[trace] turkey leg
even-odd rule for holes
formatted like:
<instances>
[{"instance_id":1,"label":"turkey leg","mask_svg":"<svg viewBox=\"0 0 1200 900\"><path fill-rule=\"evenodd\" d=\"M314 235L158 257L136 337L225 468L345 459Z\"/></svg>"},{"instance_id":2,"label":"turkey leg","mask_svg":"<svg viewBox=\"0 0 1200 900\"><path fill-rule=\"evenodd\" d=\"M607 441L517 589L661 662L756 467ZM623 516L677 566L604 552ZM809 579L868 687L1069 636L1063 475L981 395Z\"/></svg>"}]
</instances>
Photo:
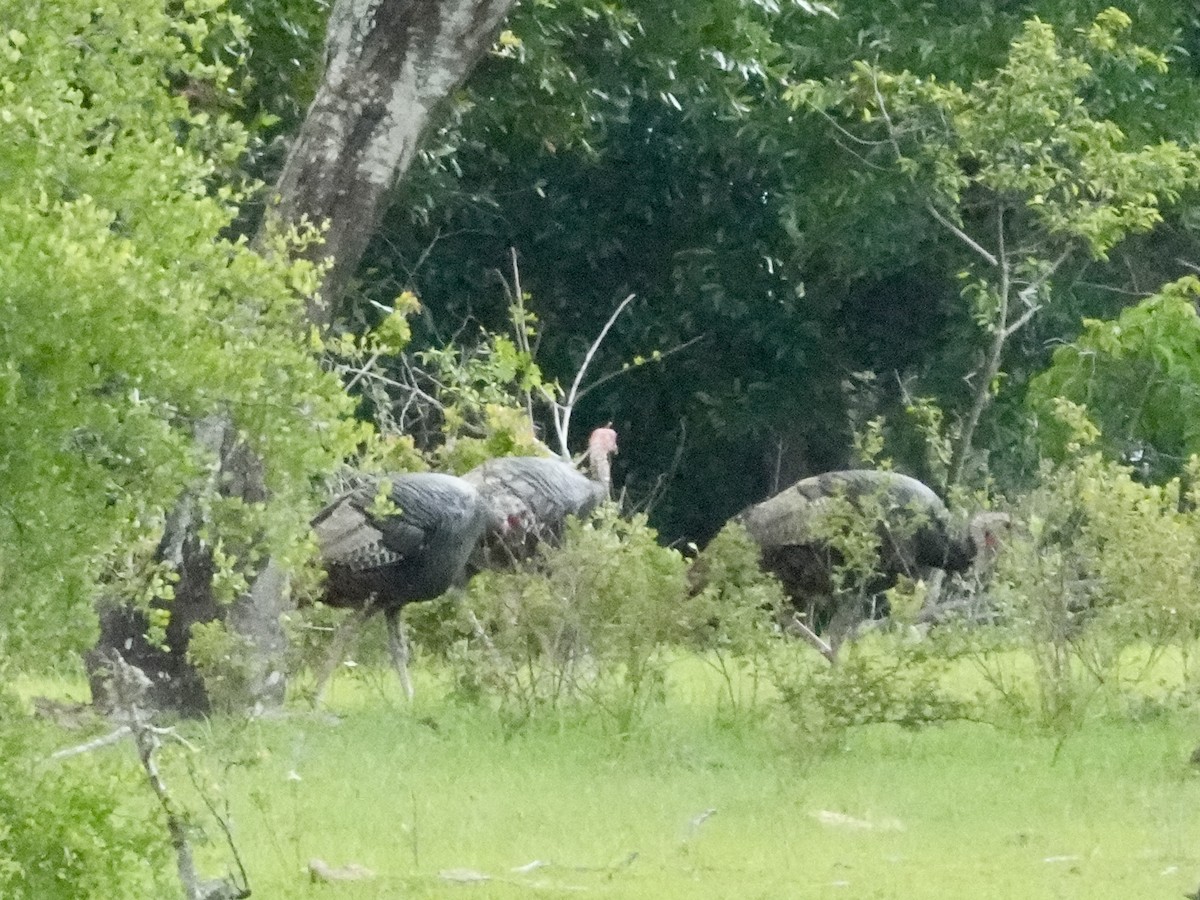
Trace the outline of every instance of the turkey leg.
<instances>
[{"instance_id":1,"label":"turkey leg","mask_svg":"<svg viewBox=\"0 0 1200 900\"><path fill-rule=\"evenodd\" d=\"M413 701L414 693L408 669L409 651L408 641L399 617L400 608L391 608L385 612L389 641L389 648L393 664L400 679L402 687L408 700Z\"/></svg>"},{"instance_id":2,"label":"turkey leg","mask_svg":"<svg viewBox=\"0 0 1200 900\"><path fill-rule=\"evenodd\" d=\"M356 637L362 625L377 609L369 603L364 609L357 610L345 618L334 636L329 653L320 671L313 690L312 703L313 707L320 706L333 673L343 661L348 646L352 638Z\"/></svg>"}]
</instances>

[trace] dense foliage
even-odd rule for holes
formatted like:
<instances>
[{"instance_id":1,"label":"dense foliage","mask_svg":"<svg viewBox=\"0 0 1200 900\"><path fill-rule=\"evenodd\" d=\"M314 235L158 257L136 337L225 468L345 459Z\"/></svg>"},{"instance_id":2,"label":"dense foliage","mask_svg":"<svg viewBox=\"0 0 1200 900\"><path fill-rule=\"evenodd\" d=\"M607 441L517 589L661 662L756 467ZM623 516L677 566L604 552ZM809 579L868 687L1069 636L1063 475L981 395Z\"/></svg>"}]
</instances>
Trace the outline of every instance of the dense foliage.
<instances>
[{"instance_id":1,"label":"dense foliage","mask_svg":"<svg viewBox=\"0 0 1200 900\"><path fill-rule=\"evenodd\" d=\"M1000 720L993 704L1065 730L1094 708L1129 704L1140 677L1166 658L1180 661L1176 683L1193 694L1200 546L1196 545L1197 281L1196 205L1200 30L1196 13L1168 0L957 4L732 0L672 7L647 0L525 0L483 64L451 101L366 260L349 318L330 335L309 335L301 317L319 272L284 260L306 233L251 249L257 174L270 177L319 77L324 3L221 3L122 4L5 6L0 44L0 305L0 656L52 664L88 644L98 582L123 599L171 596L161 571L146 566L177 496L204 482L205 533L223 577L261 554L300 546L313 485L355 452L364 468L463 470L496 453L533 452L569 408L563 387L596 351L573 431L611 418L623 437L618 476L631 506L646 505L667 539L708 537L738 508L803 473L887 456L933 481L1029 488L1012 502L1018 526L993 579L944 587L963 622L918 645L903 628L848 643L834 666L778 633L772 613L786 606L744 532L729 527L692 563L640 516L572 524L565 542L520 570L478 575L453 619L444 604L408 613L464 705L497 706L510 731L547 713L592 716L632 737L670 693L672 665L682 657L715 668L725 713L761 710L760 678L797 739L826 750L862 723L924 724L964 716ZM51 770L20 708L0 696L0 887L27 896L144 896L161 888L165 846L122 765L88 758ZM212 417L226 417L263 462L268 502L217 499L216 466L196 435ZM840 593L865 605L879 555L874 523L839 518ZM193 655L218 703L249 679L240 645L215 624L198 630ZM994 691L971 699L947 689L945 672L965 658ZM908 584L910 613L937 592ZM351 410L388 433L375 443ZM1014 657L1030 668L1011 682ZM219 577L221 597L240 585Z\"/></svg>"},{"instance_id":2,"label":"dense foliage","mask_svg":"<svg viewBox=\"0 0 1200 900\"><path fill-rule=\"evenodd\" d=\"M473 579L462 604L473 619L464 639L449 649L460 693L477 699L495 696L507 715L517 724L542 710L586 707L600 711L620 733L627 733L641 722L649 705L663 697L667 647L679 641L685 628L681 613L685 582L685 562L677 551L661 547L641 516L629 523L611 516L593 524L570 523L563 548L543 547L538 558L514 571L486 572Z\"/></svg>"},{"instance_id":3,"label":"dense foliage","mask_svg":"<svg viewBox=\"0 0 1200 900\"><path fill-rule=\"evenodd\" d=\"M1008 58L992 77L964 86L857 63L848 78L798 84L788 94L798 106L839 112L847 124L836 126L845 137L856 142L864 164L885 171L893 169L910 180L909 194L960 243L966 258L957 276L982 337L964 336L984 358L969 374L975 381L972 402L959 427L948 480L958 484L973 451L976 427L998 388L1009 344L1056 299L1058 273L1081 257L1104 260L1128 235L1144 233L1162 222L1162 210L1200 180L1200 156L1170 140L1134 147L1117 122L1097 116L1095 109L1104 109L1103 72L1114 65L1136 72L1166 72L1167 60L1147 48L1127 41L1131 20L1117 9L1108 9L1071 41L1061 41L1049 25L1032 19L1013 42Z\"/></svg>"},{"instance_id":4,"label":"dense foliage","mask_svg":"<svg viewBox=\"0 0 1200 900\"><path fill-rule=\"evenodd\" d=\"M1200 633L1200 606L1196 600L1200 566L1195 493L1183 497L1178 479L1161 485L1139 483L1131 470L1107 460L1089 445L1099 434L1074 405L1063 403L1058 412L1073 433L1071 458L1059 466L1047 465L1036 488L1021 500L1017 512L1025 526L1013 536L997 563L994 597L1002 627L977 632L968 638L993 676L993 685L1023 713L1029 700L1026 681L1001 677L995 656L1019 647L1035 662L1031 681L1036 687L1036 714L1045 722L1062 728L1076 725L1094 708L1095 702L1135 705L1146 675L1164 655L1178 654L1188 679L1195 642Z\"/></svg>"},{"instance_id":5,"label":"dense foliage","mask_svg":"<svg viewBox=\"0 0 1200 900\"><path fill-rule=\"evenodd\" d=\"M124 573L161 526L162 517L184 487L211 463L195 447L192 427L205 416L223 413L268 463L266 478L278 501L268 517L253 509L229 510L244 528L266 528L276 546L301 532L310 475L329 468L344 451L352 431L338 423L347 406L336 380L323 373L309 352L297 314L314 273L252 252L244 242L222 238L241 198L230 182L244 140L241 128L188 104L192 85L221 89L228 72L198 53L219 16L217 4L196 3L169 13L156 1L132 7L26 6L7 3L0 45L0 115L6 136L0 155L0 241L6 251L0 286L5 326L0 332L0 495L0 626L4 654L27 650L48 658L86 645L95 578Z\"/></svg>"},{"instance_id":6,"label":"dense foliage","mask_svg":"<svg viewBox=\"0 0 1200 900\"><path fill-rule=\"evenodd\" d=\"M1060 397L1085 406L1099 428L1101 445L1109 458L1127 462L1146 480L1158 482L1183 474L1188 459L1200 452L1200 435L1197 431L1200 379L1200 322L1194 305L1200 283L1191 275L1126 309L1113 320L1084 320L1084 330L1073 342L1056 349L1050 367L1031 381L1029 399L1048 456L1062 459L1073 434L1053 412Z\"/></svg>"},{"instance_id":7,"label":"dense foliage","mask_svg":"<svg viewBox=\"0 0 1200 900\"><path fill-rule=\"evenodd\" d=\"M44 756L65 742L62 733L28 720L19 702L6 691L0 693L0 752L7 763L0 775L0 891L5 897L91 900L167 896L172 889L168 842L150 798L138 792L140 774L132 757L79 758L61 762L45 761Z\"/></svg>"}]
</instances>

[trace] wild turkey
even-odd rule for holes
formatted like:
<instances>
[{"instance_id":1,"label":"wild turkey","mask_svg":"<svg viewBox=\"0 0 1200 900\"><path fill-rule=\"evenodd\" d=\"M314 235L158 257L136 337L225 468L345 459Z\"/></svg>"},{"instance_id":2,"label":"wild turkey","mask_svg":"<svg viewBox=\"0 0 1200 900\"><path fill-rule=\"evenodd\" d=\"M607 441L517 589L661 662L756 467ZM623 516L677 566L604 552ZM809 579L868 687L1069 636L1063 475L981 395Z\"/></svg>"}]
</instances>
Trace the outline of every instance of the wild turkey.
<instances>
[{"instance_id":1,"label":"wild turkey","mask_svg":"<svg viewBox=\"0 0 1200 900\"><path fill-rule=\"evenodd\" d=\"M327 605L358 610L359 614L350 624L352 629L375 612L383 612L387 622L391 655L409 698L413 692L407 671L407 645L398 614L407 603L435 599L463 577L465 567L485 528L487 517L481 498L473 486L458 477L434 473L409 473L380 477L366 477L331 502L311 521L327 576L323 600ZM318 680L317 697L333 668L340 662L343 647L351 632L344 631L335 642L334 653ZM387 493L379 495L386 481Z\"/></svg>"},{"instance_id":2,"label":"wild turkey","mask_svg":"<svg viewBox=\"0 0 1200 900\"><path fill-rule=\"evenodd\" d=\"M617 452L617 435L610 427L594 429L589 439L588 452L590 479L566 461L551 457L503 457L490 460L466 473L462 478L478 490L489 514L486 534L480 552L471 563L478 568L502 566L530 557L540 542L559 540L568 516L584 517L610 496L611 487L610 454Z\"/></svg>"},{"instance_id":3,"label":"wild turkey","mask_svg":"<svg viewBox=\"0 0 1200 900\"><path fill-rule=\"evenodd\" d=\"M808 614L808 627L828 631L835 642L872 611L856 601L867 600L877 607L879 594L895 585L901 574L916 578L935 568L951 573L964 573L977 561L996 551L1000 529L1009 521L1004 513L986 512L977 514L963 534L952 533L950 515L943 501L924 483L899 473L869 470L848 470L827 473L802 480L769 499L746 510L737 517L761 548L763 567L777 575L798 610ZM858 584L858 598L835 603L835 571L846 562L841 552L829 542L832 535L851 525L842 520L846 513L860 514L877 525L878 551L870 575Z\"/></svg>"}]
</instances>

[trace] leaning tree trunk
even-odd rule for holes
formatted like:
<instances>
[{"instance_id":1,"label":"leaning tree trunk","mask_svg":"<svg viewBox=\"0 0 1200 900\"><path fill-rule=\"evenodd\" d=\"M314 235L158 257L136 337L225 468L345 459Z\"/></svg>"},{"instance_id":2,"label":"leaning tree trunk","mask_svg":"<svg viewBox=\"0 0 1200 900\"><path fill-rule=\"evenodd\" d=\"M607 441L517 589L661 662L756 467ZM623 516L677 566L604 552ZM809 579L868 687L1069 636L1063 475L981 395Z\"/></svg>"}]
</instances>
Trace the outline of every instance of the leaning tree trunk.
<instances>
[{"instance_id":1,"label":"leaning tree trunk","mask_svg":"<svg viewBox=\"0 0 1200 900\"><path fill-rule=\"evenodd\" d=\"M147 697L156 708L174 710L187 715L207 714L211 705L203 680L186 655L193 625L222 619L240 645L237 660L244 697L238 698L246 708L274 706L282 702L285 682L281 666L286 640L280 620L286 584L278 567L269 561L246 574L252 587L229 606L219 602L213 591L215 563L211 545L201 536L207 524L202 497L212 494L256 504L266 499L261 462L238 437L228 418L216 416L199 421L194 430L196 443L214 456L206 482L186 491L168 517L155 557L169 564L177 576L171 599L153 599L149 608L169 611L164 643L151 642L146 636L150 624L147 612L118 598L106 598L99 607L101 632L98 644L86 657L94 703L108 708L109 650L118 650L126 661L141 668L152 681Z\"/></svg>"},{"instance_id":2,"label":"leaning tree trunk","mask_svg":"<svg viewBox=\"0 0 1200 900\"><path fill-rule=\"evenodd\" d=\"M330 263L317 299L306 310L313 325L327 326L381 218L389 189L404 175L435 109L463 80L487 48L501 20L516 0L338 0L331 13L326 40L326 71L275 190L261 231L306 221L327 226L325 242L307 247L307 256ZM186 656L192 626L220 618L248 647L249 678L244 699L246 707L276 704L283 698L284 682L278 663L285 642L278 615L285 607L287 576L272 563L246 575L251 590L226 609L213 596L212 548L201 538L196 494L186 494L171 515L157 556L171 564L179 575L173 598L160 604L171 611L166 648L147 642L145 613L118 602L101 612L101 638L88 658L96 701L104 703L104 686L92 661L105 659L107 648L115 648L154 678L153 702L191 715L209 708L203 683ZM219 463L213 475L222 493L249 501L262 500L261 462L235 441L236 428L229 420L212 420L197 426L197 441L216 452Z\"/></svg>"},{"instance_id":3,"label":"leaning tree trunk","mask_svg":"<svg viewBox=\"0 0 1200 900\"><path fill-rule=\"evenodd\" d=\"M387 192L408 169L433 112L462 81L489 46L497 27L516 0L337 0L328 25L325 75L285 164L265 223L295 224L303 220L327 225L325 240L306 251L312 258L329 262L321 293L323 304L310 304L309 319L318 325L328 325L383 215Z\"/></svg>"}]
</instances>

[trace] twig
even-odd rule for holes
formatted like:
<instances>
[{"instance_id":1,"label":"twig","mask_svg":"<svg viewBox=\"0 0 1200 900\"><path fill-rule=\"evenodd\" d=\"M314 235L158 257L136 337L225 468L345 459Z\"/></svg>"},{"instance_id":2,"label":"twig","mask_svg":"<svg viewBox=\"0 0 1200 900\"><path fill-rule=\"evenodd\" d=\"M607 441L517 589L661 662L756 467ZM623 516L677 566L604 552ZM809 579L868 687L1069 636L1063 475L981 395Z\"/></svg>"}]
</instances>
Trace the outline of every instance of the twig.
<instances>
[{"instance_id":1,"label":"twig","mask_svg":"<svg viewBox=\"0 0 1200 900\"><path fill-rule=\"evenodd\" d=\"M895 154L897 161L903 160L903 154L897 137L898 131L888 111L886 102L879 87L878 78L878 69L872 66L871 73L873 90L880 113L885 123L888 140Z\"/></svg>"},{"instance_id":2,"label":"twig","mask_svg":"<svg viewBox=\"0 0 1200 900\"><path fill-rule=\"evenodd\" d=\"M227 844L237 866L241 880L241 884L248 886L249 880L242 860L236 846L228 820L228 802L226 802L226 815L219 813L207 793L201 786L191 759L188 758L188 772L193 785L207 808L220 827L225 837Z\"/></svg>"},{"instance_id":3,"label":"twig","mask_svg":"<svg viewBox=\"0 0 1200 900\"><path fill-rule=\"evenodd\" d=\"M512 272L511 307L513 311L513 324L514 336L519 350L532 360L535 353L529 342L528 335L528 323L525 310L523 289L521 283L516 247L511 247L510 252ZM525 401L526 413L531 429L534 425L533 400L532 392L525 390ZM509 290L506 283L505 290Z\"/></svg>"},{"instance_id":4,"label":"twig","mask_svg":"<svg viewBox=\"0 0 1200 900\"><path fill-rule=\"evenodd\" d=\"M344 390L348 392L364 377L370 374L376 374L369 371L382 354L382 351L376 351L363 365L360 369L356 370L347 367L347 372L354 372L354 377L345 385Z\"/></svg>"},{"instance_id":5,"label":"twig","mask_svg":"<svg viewBox=\"0 0 1200 900\"><path fill-rule=\"evenodd\" d=\"M1033 299L1041 289L1071 255L1074 249L1073 245L1068 245L1055 261L1043 272L1019 291L1018 296L1026 310L1015 321L1004 328L1004 337L1007 338L1022 328L1042 307Z\"/></svg>"},{"instance_id":6,"label":"twig","mask_svg":"<svg viewBox=\"0 0 1200 900\"><path fill-rule=\"evenodd\" d=\"M641 512L649 513L658 501L666 486L675 476L680 467L687 438L687 429L686 420L680 420L680 435L671 464L664 473L659 474L652 489L646 497L640 502L639 507Z\"/></svg>"},{"instance_id":7,"label":"twig","mask_svg":"<svg viewBox=\"0 0 1200 900\"><path fill-rule=\"evenodd\" d=\"M131 733L132 729L128 725L124 725L107 735L76 746L56 751L49 756L48 760L57 760L92 751L117 742Z\"/></svg>"},{"instance_id":8,"label":"twig","mask_svg":"<svg viewBox=\"0 0 1200 900\"><path fill-rule=\"evenodd\" d=\"M1143 299L1151 295L1149 292L1141 290L1131 290L1110 285L1079 279L1075 279L1072 283L1073 285L1085 287L1092 290L1111 293L1125 296ZM1197 267L1197 272L1200 272L1200 267Z\"/></svg>"},{"instance_id":9,"label":"twig","mask_svg":"<svg viewBox=\"0 0 1200 900\"><path fill-rule=\"evenodd\" d=\"M995 255L986 249L941 213L932 202L926 202L926 208L934 218L979 255L991 266L996 266L1000 263Z\"/></svg>"},{"instance_id":10,"label":"twig","mask_svg":"<svg viewBox=\"0 0 1200 900\"><path fill-rule=\"evenodd\" d=\"M442 226L438 226L435 231L432 239L425 248L423 248L416 261L410 266L405 266L405 273L410 283L415 279L415 275L428 259L435 247L437 243L445 237L454 236L462 232L462 230L457 230L447 235L443 235Z\"/></svg>"},{"instance_id":11,"label":"twig","mask_svg":"<svg viewBox=\"0 0 1200 900\"><path fill-rule=\"evenodd\" d=\"M520 350L528 354L530 350L526 325L523 291L520 280L520 275L516 247L510 247L510 254L512 269L512 285L511 290L505 283L505 288L510 294L510 299L515 312L513 317L514 331L514 337Z\"/></svg>"},{"instance_id":12,"label":"twig","mask_svg":"<svg viewBox=\"0 0 1200 900\"><path fill-rule=\"evenodd\" d=\"M249 886L239 858L238 863L242 876L242 885L229 879L201 880L196 870L185 817L178 809L157 764L156 755L165 739L173 740L192 751L198 749L172 730L151 725L143 702L152 683L142 670L126 662L119 652L112 650L108 659L111 698L116 712L127 722L106 737L53 753L49 759L61 759L109 745L127 735L131 735L148 782L165 813L168 832L176 855L177 872L188 900L239 900L250 896Z\"/></svg>"},{"instance_id":13,"label":"twig","mask_svg":"<svg viewBox=\"0 0 1200 900\"><path fill-rule=\"evenodd\" d=\"M836 664L836 650L818 635L801 620L798 613L793 613L791 619L786 622L786 628L804 639L832 664Z\"/></svg>"},{"instance_id":14,"label":"twig","mask_svg":"<svg viewBox=\"0 0 1200 900\"><path fill-rule=\"evenodd\" d=\"M444 389L444 386L431 376L421 370L415 370L407 356L403 357L403 365L410 378L410 384L407 386L411 394L423 400L440 411L444 412L445 406L437 399L417 386L416 379L416 373L420 372L430 378L435 384Z\"/></svg>"},{"instance_id":15,"label":"twig","mask_svg":"<svg viewBox=\"0 0 1200 900\"><path fill-rule=\"evenodd\" d=\"M577 403L592 391L614 379L630 373L641 366L632 365L606 374L579 391L575 399ZM700 334L665 351L660 352L647 362L659 362L668 357L684 350L705 338L707 334Z\"/></svg>"},{"instance_id":16,"label":"twig","mask_svg":"<svg viewBox=\"0 0 1200 900\"><path fill-rule=\"evenodd\" d=\"M597 351L617 319L637 295L630 293L621 302L610 316L588 349L562 404L554 404L554 422L561 455L564 460L571 460L568 443L569 426L575 403L577 402L581 383Z\"/></svg>"}]
</instances>

